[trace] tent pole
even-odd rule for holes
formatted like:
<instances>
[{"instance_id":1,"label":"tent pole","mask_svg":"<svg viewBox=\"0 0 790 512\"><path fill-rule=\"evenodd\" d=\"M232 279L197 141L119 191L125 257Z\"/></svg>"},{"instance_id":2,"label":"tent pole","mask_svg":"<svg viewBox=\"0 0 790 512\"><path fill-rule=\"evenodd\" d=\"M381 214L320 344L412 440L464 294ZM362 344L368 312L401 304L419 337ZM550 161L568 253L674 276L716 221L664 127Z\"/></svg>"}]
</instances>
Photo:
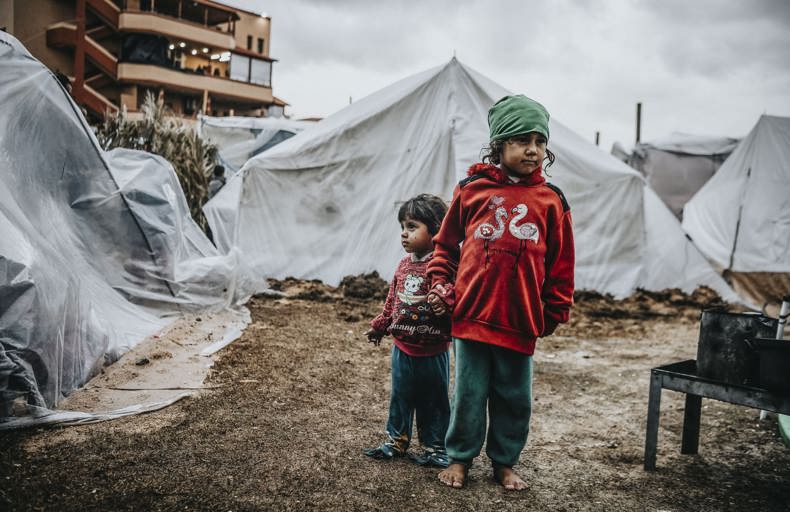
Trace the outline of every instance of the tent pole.
<instances>
[{"instance_id":1,"label":"tent pole","mask_svg":"<svg viewBox=\"0 0 790 512\"><path fill-rule=\"evenodd\" d=\"M730 259L728 267L728 270L732 271L733 266L734 262L734 255L737 247L737 243L740 227L742 217L743 205L743 200L739 206L738 218L737 218L735 234L734 235L733 247L730 255ZM747 183L749 179L751 174L751 168L749 168L747 172Z\"/></svg>"},{"instance_id":2,"label":"tent pole","mask_svg":"<svg viewBox=\"0 0 790 512\"><path fill-rule=\"evenodd\" d=\"M642 103L638 101L636 112L636 144L640 143L641 137L641 117Z\"/></svg>"}]
</instances>

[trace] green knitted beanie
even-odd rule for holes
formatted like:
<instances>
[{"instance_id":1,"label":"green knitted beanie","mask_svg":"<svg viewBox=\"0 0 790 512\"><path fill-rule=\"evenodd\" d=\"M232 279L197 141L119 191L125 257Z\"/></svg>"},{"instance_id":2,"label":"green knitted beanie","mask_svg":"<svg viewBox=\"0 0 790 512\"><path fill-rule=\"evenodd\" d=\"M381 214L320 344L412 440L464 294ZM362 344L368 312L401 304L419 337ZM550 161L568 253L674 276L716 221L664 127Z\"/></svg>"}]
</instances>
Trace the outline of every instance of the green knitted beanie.
<instances>
[{"instance_id":1,"label":"green knitted beanie","mask_svg":"<svg viewBox=\"0 0 790 512\"><path fill-rule=\"evenodd\" d=\"M488 118L490 133L490 140L505 140L512 137L532 132L540 133L549 139L549 114L543 105L523 95L504 96L489 109Z\"/></svg>"}]
</instances>

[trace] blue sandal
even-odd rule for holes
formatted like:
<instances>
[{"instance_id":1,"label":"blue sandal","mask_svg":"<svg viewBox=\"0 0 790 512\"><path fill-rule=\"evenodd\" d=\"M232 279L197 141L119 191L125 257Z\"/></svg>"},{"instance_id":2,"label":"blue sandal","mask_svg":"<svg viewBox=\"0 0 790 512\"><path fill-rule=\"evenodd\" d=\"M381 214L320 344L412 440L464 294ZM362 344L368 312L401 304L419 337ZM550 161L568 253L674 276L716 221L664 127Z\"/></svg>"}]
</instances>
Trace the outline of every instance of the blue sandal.
<instances>
[{"instance_id":1,"label":"blue sandal","mask_svg":"<svg viewBox=\"0 0 790 512\"><path fill-rule=\"evenodd\" d=\"M447 453L443 451L432 451L426 450L420 455L409 455L410 459L420 466L430 466L443 468L447 468L449 465L449 459Z\"/></svg>"},{"instance_id":2,"label":"blue sandal","mask_svg":"<svg viewBox=\"0 0 790 512\"><path fill-rule=\"evenodd\" d=\"M382 460L390 460L396 458L403 457L404 453L396 448L395 446L389 443L383 443L377 447L363 450L363 454L372 458Z\"/></svg>"}]
</instances>

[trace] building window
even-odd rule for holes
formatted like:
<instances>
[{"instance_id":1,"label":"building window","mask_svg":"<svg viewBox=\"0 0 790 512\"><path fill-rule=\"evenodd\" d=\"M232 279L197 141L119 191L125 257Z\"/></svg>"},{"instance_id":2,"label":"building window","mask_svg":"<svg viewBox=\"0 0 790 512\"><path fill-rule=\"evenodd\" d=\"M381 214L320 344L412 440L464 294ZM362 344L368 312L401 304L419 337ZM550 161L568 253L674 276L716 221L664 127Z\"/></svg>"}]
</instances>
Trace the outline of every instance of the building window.
<instances>
[{"instance_id":1,"label":"building window","mask_svg":"<svg viewBox=\"0 0 790 512\"><path fill-rule=\"evenodd\" d=\"M235 80L249 82L250 76L250 58L232 52L230 63L230 79Z\"/></svg>"},{"instance_id":2,"label":"building window","mask_svg":"<svg viewBox=\"0 0 790 512\"><path fill-rule=\"evenodd\" d=\"M247 38L247 48L248 50L252 50L253 42L253 37L250 35L248 35Z\"/></svg>"},{"instance_id":3,"label":"building window","mask_svg":"<svg viewBox=\"0 0 790 512\"><path fill-rule=\"evenodd\" d=\"M257 39L258 47L258 52L259 54L263 54L264 52L264 40L263 38L259 38Z\"/></svg>"},{"instance_id":4,"label":"building window","mask_svg":"<svg viewBox=\"0 0 790 512\"><path fill-rule=\"evenodd\" d=\"M270 105L268 108L268 117L274 117L278 118L283 117L284 113L284 107L279 105ZM290 133L288 132L281 131L277 134L286 133ZM282 140L284 140L291 137L286 137ZM290 135L293 136L293 134Z\"/></svg>"},{"instance_id":5,"label":"building window","mask_svg":"<svg viewBox=\"0 0 790 512\"><path fill-rule=\"evenodd\" d=\"M235 53L231 53L230 58L229 77L233 80L246 82L267 87L271 87L271 82L272 64L271 62L249 57Z\"/></svg>"},{"instance_id":6,"label":"building window","mask_svg":"<svg viewBox=\"0 0 790 512\"><path fill-rule=\"evenodd\" d=\"M271 85L271 63L269 62L256 59L251 59L250 78L250 82L256 84L268 87Z\"/></svg>"}]
</instances>

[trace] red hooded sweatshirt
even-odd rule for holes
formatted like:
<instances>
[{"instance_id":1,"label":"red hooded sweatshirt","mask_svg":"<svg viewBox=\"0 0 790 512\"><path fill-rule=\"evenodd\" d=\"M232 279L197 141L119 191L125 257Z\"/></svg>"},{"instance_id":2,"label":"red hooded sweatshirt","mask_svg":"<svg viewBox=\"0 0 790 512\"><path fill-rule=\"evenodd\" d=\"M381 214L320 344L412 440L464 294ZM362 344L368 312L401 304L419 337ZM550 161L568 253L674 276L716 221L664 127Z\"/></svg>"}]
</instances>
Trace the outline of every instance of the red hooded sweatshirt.
<instances>
[{"instance_id":1,"label":"red hooded sweatshirt","mask_svg":"<svg viewBox=\"0 0 790 512\"><path fill-rule=\"evenodd\" d=\"M540 169L515 184L500 167L479 163L469 169L469 176L455 188L453 199L440 230L434 238L434 254L427 270L433 289L452 310L452 336L497 345L530 355L534 353L536 340L539 336L551 334L559 323L567 322L573 299L575 261L571 214L562 192L556 187L545 182Z\"/></svg>"}]
</instances>

